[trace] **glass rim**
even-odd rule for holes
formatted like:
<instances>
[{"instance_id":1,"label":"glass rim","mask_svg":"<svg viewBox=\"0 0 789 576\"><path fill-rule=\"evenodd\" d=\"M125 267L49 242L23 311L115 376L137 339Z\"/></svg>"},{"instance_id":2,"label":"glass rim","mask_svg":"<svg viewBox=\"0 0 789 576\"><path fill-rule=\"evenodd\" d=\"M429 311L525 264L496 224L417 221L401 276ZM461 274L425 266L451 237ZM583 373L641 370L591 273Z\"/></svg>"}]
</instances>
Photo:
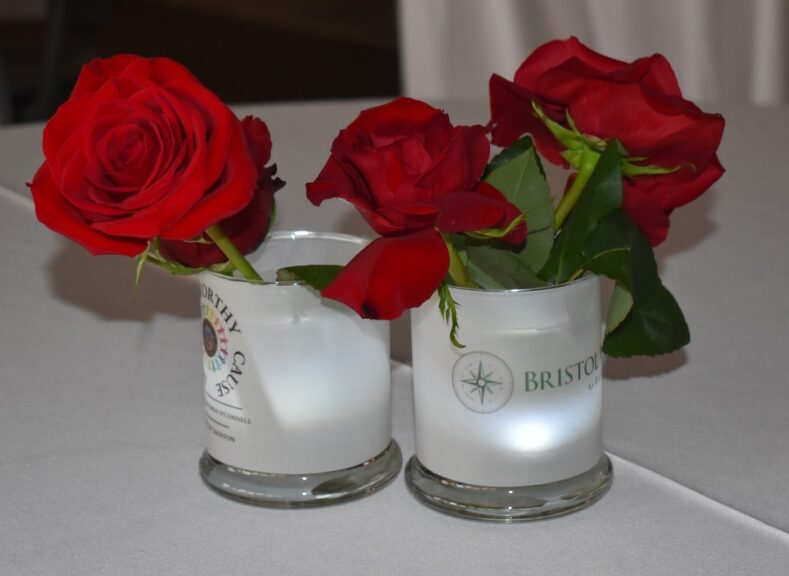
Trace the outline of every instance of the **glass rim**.
<instances>
[{"instance_id":1,"label":"glass rim","mask_svg":"<svg viewBox=\"0 0 789 576\"><path fill-rule=\"evenodd\" d=\"M267 242L271 241L294 240L304 239L309 240L334 240L364 247L370 243L372 239L362 236L330 231L290 230L274 230L269 232L261 244L260 248L264 248ZM490 289L449 285L448 287L453 291L477 294L501 295L537 292L563 288L590 280L598 275L587 271L581 277L558 284L551 284L539 287L504 289ZM298 280L266 282L260 285L245 278L234 276L228 276L209 269L204 269L199 274L208 274L216 278L228 281L239 282L249 285L262 287L271 286L307 286L306 282Z\"/></svg>"},{"instance_id":2,"label":"glass rim","mask_svg":"<svg viewBox=\"0 0 789 576\"><path fill-rule=\"evenodd\" d=\"M273 230L268 233L261 244L263 247L268 241L275 240L284 240L288 239L292 240L305 239L324 239L335 240L364 246L370 243L370 239L363 236L331 231L288 230Z\"/></svg>"},{"instance_id":3,"label":"glass rim","mask_svg":"<svg viewBox=\"0 0 789 576\"><path fill-rule=\"evenodd\" d=\"M448 288L453 291L480 294L485 293L495 295L500 295L524 293L530 293L565 288L574 285L589 281L593 278L599 277L598 275L588 271L578 278L555 284L549 284L545 286L526 288L498 289L492 289L449 285Z\"/></svg>"},{"instance_id":4,"label":"glass rim","mask_svg":"<svg viewBox=\"0 0 789 576\"><path fill-rule=\"evenodd\" d=\"M350 244L356 244L361 248L370 243L371 239L361 236L339 232L323 231L295 230L271 230L266 236L258 249L265 247L266 243L272 240L276 241L289 240L333 240ZM261 284L242 277L225 275L207 268L202 270L198 274L207 274L224 281L237 282L252 286L265 287L294 286L307 286L306 282L299 280L265 282Z\"/></svg>"}]
</instances>

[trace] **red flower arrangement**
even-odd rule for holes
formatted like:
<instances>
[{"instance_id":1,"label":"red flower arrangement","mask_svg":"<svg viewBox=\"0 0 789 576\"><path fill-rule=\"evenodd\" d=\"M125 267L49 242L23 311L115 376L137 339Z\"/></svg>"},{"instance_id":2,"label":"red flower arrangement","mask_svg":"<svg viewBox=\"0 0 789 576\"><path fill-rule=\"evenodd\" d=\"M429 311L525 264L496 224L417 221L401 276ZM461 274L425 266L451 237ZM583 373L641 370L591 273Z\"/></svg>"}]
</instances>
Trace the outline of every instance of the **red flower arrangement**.
<instances>
[{"instance_id":1,"label":"red flower arrangement","mask_svg":"<svg viewBox=\"0 0 789 576\"><path fill-rule=\"evenodd\" d=\"M680 307L660 281L651 248L666 239L671 211L703 194L724 172L716 154L725 124L721 115L705 113L683 97L669 63L660 54L627 63L602 56L572 38L540 46L519 68L512 83L494 74L490 84L492 142L507 148L485 168L488 148L481 126L453 127L444 114L421 102L402 98L362 112L333 142L330 159L316 180L307 185L308 196L315 205L330 197L350 201L382 237L372 242L321 294L345 303L367 318L391 318L422 303L438 288L444 315L457 328L457 314L446 286L453 284L484 289L533 288L570 281L587 272L605 275L616 281L603 350L612 355L655 354L675 350L690 339ZM554 209L531 138L547 160L572 169L564 195Z\"/></svg>"},{"instance_id":2,"label":"red flower arrangement","mask_svg":"<svg viewBox=\"0 0 789 576\"><path fill-rule=\"evenodd\" d=\"M683 97L669 63L659 54L627 63L598 54L573 38L544 45L527 58L510 82L494 74L490 83L491 120L487 126L454 126L443 111L406 97L364 111L334 139L328 161L316 179L307 185L307 196L315 205L334 197L353 203L378 236L346 266L293 267L282 271L282 278L300 279L367 318L390 319L423 303L437 290L443 315L453 325L449 335L456 344L457 312L448 285L494 290L532 288L567 282L587 273L606 275L616 282L603 349L610 355L661 354L685 345L690 337L680 308L659 279L652 249L667 237L670 212L703 194L724 172L716 154L725 124L721 115L705 113ZM237 269L247 280L263 281L242 255L258 248L268 229L276 190L283 185L270 166L271 138L263 121L253 118L239 119L183 67L168 59L123 55L86 64L68 101L59 108L44 130L44 162L31 183L37 216L45 224L98 254L123 254L163 266L174 273L192 273L209 266L228 275ZM548 160L572 169L563 197L554 208L537 150ZM490 161L489 131L493 144L507 147Z\"/></svg>"}]
</instances>

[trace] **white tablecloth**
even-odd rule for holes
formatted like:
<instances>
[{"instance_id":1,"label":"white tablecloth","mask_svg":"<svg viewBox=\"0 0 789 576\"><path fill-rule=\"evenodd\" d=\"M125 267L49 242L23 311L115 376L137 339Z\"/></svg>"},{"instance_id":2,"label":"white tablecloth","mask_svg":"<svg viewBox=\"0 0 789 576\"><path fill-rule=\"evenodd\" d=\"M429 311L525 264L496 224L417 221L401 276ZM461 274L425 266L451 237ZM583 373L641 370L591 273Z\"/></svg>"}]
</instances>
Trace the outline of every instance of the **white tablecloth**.
<instances>
[{"instance_id":1,"label":"white tablecloth","mask_svg":"<svg viewBox=\"0 0 789 576\"><path fill-rule=\"evenodd\" d=\"M608 360L605 372L605 445L615 464L615 484L603 500L586 510L563 518L522 525L489 525L451 518L425 508L408 494L401 478L372 497L325 509L282 511L254 508L224 499L203 486L196 469L204 438L197 291L194 282L146 268L139 291L133 293L134 262L120 257L94 257L36 223L24 186L40 162L40 125L0 129L0 338L0 574L479 574L656 575L789 574L789 383L785 374L789 289L785 246L789 246L787 169L782 150L789 109L724 109L728 124L720 156L728 174L699 201L674 215L671 237L658 251L663 279L683 306L694 338L684 352L654 359ZM370 233L355 213L337 201L315 209L305 201L304 186L323 166L331 140L364 104L348 103L239 107L240 113L254 112L269 122L274 142L274 158L288 186L279 193L279 227ZM406 364L394 363L394 434L407 458L413 453L410 370ZM444 102L455 122L486 122L484 102ZM396 328L399 354L406 353L402 321Z\"/></svg>"}]
</instances>

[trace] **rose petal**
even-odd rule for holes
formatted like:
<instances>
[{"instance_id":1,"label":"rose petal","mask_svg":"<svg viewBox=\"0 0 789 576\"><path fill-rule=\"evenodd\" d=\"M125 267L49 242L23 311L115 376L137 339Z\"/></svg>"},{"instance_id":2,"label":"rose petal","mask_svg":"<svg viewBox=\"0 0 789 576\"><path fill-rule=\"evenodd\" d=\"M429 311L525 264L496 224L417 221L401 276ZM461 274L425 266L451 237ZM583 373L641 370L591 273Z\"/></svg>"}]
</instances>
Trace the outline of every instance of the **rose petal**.
<instances>
[{"instance_id":1,"label":"rose petal","mask_svg":"<svg viewBox=\"0 0 789 576\"><path fill-rule=\"evenodd\" d=\"M335 156L330 156L317 178L314 181L306 183L307 196L312 205L319 206L323 201L334 198L348 198L357 195L357 191L354 186L353 182L339 161ZM369 205L369 200L365 199L365 202Z\"/></svg>"},{"instance_id":2,"label":"rose petal","mask_svg":"<svg viewBox=\"0 0 789 576\"><path fill-rule=\"evenodd\" d=\"M108 58L95 58L83 66L70 96L69 100L87 94L93 93L114 77L120 76L125 69L131 64L139 60L139 56L127 54L121 54Z\"/></svg>"},{"instance_id":3,"label":"rose petal","mask_svg":"<svg viewBox=\"0 0 789 576\"><path fill-rule=\"evenodd\" d=\"M602 72L612 72L626 65L626 63L595 52L580 42L574 35L566 40L556 40L543 44L532 52L515 73L514 78L515 83L533 91L535 80L548 71L571 59L576 59Z\"/></svg>"},{"instance_id":4,"label":"rose petal","mask_svg":"<svg viewBox=\"0 0 789 576\"><path fill-rule=\"evenodd\" d=\"M385 104L369 108L362 111L354 122L349 125L347 129L341 132L341 139L347 148L351 148L360 135L373 134L412 133L420 127L428 124L437 119L446 128L451 128L448 117L445 113L421 101L405 97L399 97Z\"/></svg>"},{"instance_id":5,"label":"rose petal","mask_svg":"<svg viewBox=\"0 0 789 576\"><path fill-rule=\"evenodd\" d=\"M238 212L250 202L255 189L258 172L253 163L243 136L240 124L237 120L232 127L236 134L231 140L222 177L192 205L184 216L166 229L160 236L166 239L189 239L198 236L209 226Z\"/></svg>"},{"instance_id":6,"label":"rose petal","mask_svg":"<svg viewBox=\"0 0 789 576\"><path fill-rule=\"evenodd\" d=\"M199 114L193 111L189 122L192 131L177 152L183 156L185 165L178 161L172 163L170 177L158 179L147 193L161 197L159 200L135 211L129 211L126 217L96 223L95 228L107 234L144 238L163 236L172 225L190 211L213 184L206 174L210 162L202 161L208 154L207 150L211 146L206 144L206 129ZM184 238L191 238L200 234L205 227L229 215L224 214L207 223L199 230L194 231ZM249 188L245 203L234 206L233 212L240 210L251 198L253 185L248 182ZM247 152L242 139L241 144Z\"/></svg>"},{"instance_id":7,"label":"rose petal","mask_svg":"<svg viewBox=\"0 0 789 576\"><path fill-rule=\"evenodd\" d=\"M507 235L500 239L504 242L516 246L520 245L526 240L527 232L527 223L525 216L518 207L508 201L502 192L493 186L483 181L476 186L474 191L499 202L504 202L504 212L500 220L491 227L496 228L507 228L514 220L520 216L524 216L524 220L519 224Z\"/></svg>"},{"instance_id":8,"label":"rose petal","mask_svg":"<svg viewBox=\"0 0 789 576\"><path fill-rule=\"evenodd\" d=\"M505 147L516 141L522 135L527 133L531 135L540 153L551 163L567 167L567 163L561 155L564 148L539 119L534 114L531 103L535 96L524 88L495 74L491 76L489 85L492 133L492 142L498 146Z\"/></svg>"},{"instance_id":9,"label":"rose petal","mask_svg":"<svg viewBox=\"0 0 789 576\"><path fill-rule=\"evenodd\" d=\"M363 194L368 192L365 184L358 184L350 174L356 170L352 167L343 165L335 156L331 156L315 181L306 184L307 196L312 204L319 205L325 200L333 198L341 198L354 205L372 228L379 234L391 234L401 232L404 228L398 223L393 223L388 217L373 206L368 195Z\"/></svg>"},{"instance_id":10,"label":"rose petal","mask_svg":"<svg viewBox=\"0 0 789 576\"><path fill-rule=\"evenodd\" d=\"M262 167L270 160L272 148L272 143L270 133L266 124L258 118L251 116L247 116L241 122L242 129L252 158L256 167Z\"/></svg>"},{"instance_id":11,"label":"rose petal","mask_svg":"<svg viewBox=\"0 0 789 576\"><path fill-rule=\"evenodd\" d=\"M332 283L322 292L322 296L342 302L352 308L362 317L385 320L394 319L410 308L418 306L428 299L438 287L448 272L449 260L446 246L438 233L429 228L414 233L396 237L388 237L376 239L353 258Z\"/></svg>"},{"instance_id":12,"label":"rose petal","mask_svg":"<svg viewBox=\"0 0 789 576\"><path fill-rule=\"evenodd\" d=\"M259 179L261 183L256 189L252 200L242 211L220 222L219 225L237 249L244 254L248 254L258 248L268 232L273 205L274 193L285 184L280 179L272 180L273 169L265 169ZM173 240L161 240L160 251L164 257L191 267L204 267L227 261L227 258L221 250L211 243L179 241Z\"/></svg>"},{"instance_id":13,"label":"rose petal","mask_svg":"<svg viewBox=\"0 0 789 576\"><path fill-rule=\"evenodd\" d=\"M668 175L653 177L640 177L625 179L624 186L623 208L631 217L653 246L660 244L666 239L670 225L669 216L673 210L694 200L704 192L722 176L724 169L716 156L694 179L683 182L673 182L673 175Z\"/></svg>"},{"instance_id":14,"label":"rose petal","mask_svg":"<svg viewBox=\"0 0 789 576\"><path fill-rule=\"evenodd\" d=\"M147 245L146 241L130 238L109 237L91 228L80 216L77 211L64 200L56 184L52 179L48 166L44 163L35 175L31 187L31 191L35 205L37 219L43 224L52 230L63 235L86 248L94 255L107 254L120 254L130 256L135 256L143 251Z\"/></svg>"},{"instance_id":15,"label":"rose petal","mask_svg":"<svg viewBox=\"0 0 789 576\"><path fill-rule=\"evenodd\" d=\"M396 234L405 230L416 230L429 227L434 227L439 215L439 209L434 203L422 202L416 202L411 204L396 206L389 208L380 208L373 213L377 223L384 220L389 228L388 230L381 230L381 226L373 227L381 234Z\"/></svg>"},{"instance_id":16,"label":"rose petal","mask_svg":"<svg viewBox=\"0 0 789 576\"><path fill-rule=\"evenodd\" d=\"M418 181L419 186L430 189L432 197L436 198L440 196L454 192L472 189L479 180L490 157L490 145L486 136L484 126L459 126L453 130L451 139L439 157L434 159L432 167L421 176Z\"/></svg>"},{"instance_id":17,"label":"rose petal","mask_svg":"<svg viewBox=\"0 0 789 576\"><path fill-rule=\"evenodd\" d=\"M348 153L349 164L358 171L366 184L370 206L375 208L392 205L398 203L410 203L420 198L419 192L414 189L414 178L405 173L402 160L409 156L408 152L402 153L393 146Z\"/></svg>"},{"instance_id":18,"label":"rose petal","mask_svg":"<svg viewBox=\"0 0 789 576\"><path fill-rule=\"evenodd\" d=\"M439 216L436 223L436 228L442 232L449 233L467 232L490 228L505 228L521 213L516 207L508 202L499 191L486 184L485 192L475 191L459 192L439 197L435 202L439 210Z\"/></svg>"}]
</instances>

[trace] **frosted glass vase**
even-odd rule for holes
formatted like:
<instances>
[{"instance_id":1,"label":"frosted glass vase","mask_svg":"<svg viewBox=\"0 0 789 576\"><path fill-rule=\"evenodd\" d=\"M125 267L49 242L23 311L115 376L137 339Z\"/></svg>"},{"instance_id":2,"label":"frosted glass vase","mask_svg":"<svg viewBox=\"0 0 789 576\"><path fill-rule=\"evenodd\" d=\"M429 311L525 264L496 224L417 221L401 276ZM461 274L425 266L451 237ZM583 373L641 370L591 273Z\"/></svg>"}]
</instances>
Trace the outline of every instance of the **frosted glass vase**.
<instances>
[{"instance_id":1,"label":"frosted glass vase","mask_svg":"<svg viewBox=\"0 0 789 576\"><path fill-rule=\"evenodd\" d=\"M208 430L207 446L200 462L200 473L209 486L230 497L257 504L276 507L300 507L327 504L368 494L396 476L402 462L399 446L391 439L391 404L388 323L360 319L353 311L338 303L321 299L314 290L294 282L260 285L210 272L201 273L201 299L205 393L205 417ZM364 246L364 239L335 233L273 232L249 260L265 279L274 279L277 268L309 264L344 264Z\"/></svg>"},{"instance_id":2,"label":"frosted glass vase","mask_svg":"<svg viewBox=\"0 0 789 576\"><path fill-rule=\"evenodd\" d=\"M518 521L564 514L587 506L605 493L612 478L612 467L602 448L602 371L599 279L591 274L569 284L533 290L491 291L451 288L452 295L459 305L460 340L466 348L455 348L449 341L447 324L441 316L435 296L412 313L412 335L415 408L416 453L407 466L406 481L412 492L423 502L442 511L461 516L492 521Z\"/></svg>"}]
</instances>

